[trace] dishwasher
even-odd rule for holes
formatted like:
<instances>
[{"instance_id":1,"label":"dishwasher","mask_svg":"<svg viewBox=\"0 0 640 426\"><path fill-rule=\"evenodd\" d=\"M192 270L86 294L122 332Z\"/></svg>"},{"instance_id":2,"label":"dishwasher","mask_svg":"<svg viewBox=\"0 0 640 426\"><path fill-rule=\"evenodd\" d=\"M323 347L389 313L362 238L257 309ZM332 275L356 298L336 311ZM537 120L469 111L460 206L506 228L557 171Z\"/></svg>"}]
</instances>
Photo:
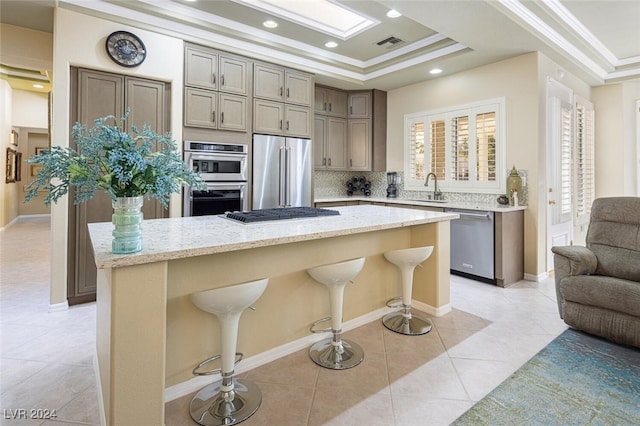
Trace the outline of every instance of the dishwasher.
<instances>
[{"instance_id":1,"label":"dishwasher","mask_svg":"<svg viewBox=\"0 0 640 426\"><path fill-rule=\"evenodd\" d=\"M451 250L450 257L450 266L452 274L463 276L476 280L495 284L495 257L494 224L494 212L487 211L448 208L444 211L458 214L460 218L451 221L450 229L451 237L450 246Z\"/></svg>"}]
</instances>

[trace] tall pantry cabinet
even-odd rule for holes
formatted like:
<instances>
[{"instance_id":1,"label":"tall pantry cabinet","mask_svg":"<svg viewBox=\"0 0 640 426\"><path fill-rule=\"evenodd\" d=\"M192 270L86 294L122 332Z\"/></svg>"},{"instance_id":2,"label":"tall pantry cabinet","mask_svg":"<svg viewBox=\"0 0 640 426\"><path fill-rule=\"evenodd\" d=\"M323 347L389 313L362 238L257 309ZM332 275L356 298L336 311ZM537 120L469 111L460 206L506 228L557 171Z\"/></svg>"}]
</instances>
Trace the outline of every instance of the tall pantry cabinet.
<instances>
[{"instance_id":1,"label":"tall pantry cabinet","mask_svg":"<svg viewBox=\"0 0 640 426\"><path fill-rule=\"evenodd\" d=\"M133 124L140 129L147 123L158 135L168 132L170 96L170 84L163 82L79 68L72 68L72 106L70 127L79 122L91 128L95 119L110 115L120 118L129 107L131 111L125 124L127 132ZM67 293L69 304L84 303L95 299L96 283L96 269L87 227L87 223L110 222L113 210L110 196L103 191L97 191L93 199L78 205L73 204L75 193L70 189L69 200L68 258L68 268ZM143 207L144 218L149 219L166 217L167 213L158 201L145 199ZM76 148L75 143L70 140L70 147Z\"/></svg>"}]
</instances>

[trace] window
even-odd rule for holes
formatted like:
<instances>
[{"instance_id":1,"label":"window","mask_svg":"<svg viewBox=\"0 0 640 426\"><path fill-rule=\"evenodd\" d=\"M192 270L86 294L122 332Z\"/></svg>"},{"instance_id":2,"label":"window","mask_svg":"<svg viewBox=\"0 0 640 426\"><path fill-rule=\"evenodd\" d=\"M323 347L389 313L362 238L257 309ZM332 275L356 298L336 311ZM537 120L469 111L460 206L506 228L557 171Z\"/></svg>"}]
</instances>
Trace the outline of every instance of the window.
<instances>
[{"instance_id":1,"label":"window","mask_svg":"<svg viewBox=\"0 0 640 426\"><path fill-rule=\"evenodd\" d=\"M594 162L594 109L592 104L583 98L576 96L576 100L575 109L576 113L575 128L575 171L574 175L575 183L575 201L576 224L581 224L588 223L590 215L591 206L595 197Z\"/></svg>"},{"instance_id":2,"label":"window","mask_svg":"<svg viewBox=\"0 0 640 426\"><path fill-rule=\"evenodd\" d=\"M424 186L427 173L436 174L440 190L451 192L470 192L501 193L505 191L506 173L505 163L504 126L502 119L504 108L504 99L495 99L477 104L456 107L443 111L415 113L405 116L405 188L409 190L433 190Z\"/></svg>"}]
</instances>

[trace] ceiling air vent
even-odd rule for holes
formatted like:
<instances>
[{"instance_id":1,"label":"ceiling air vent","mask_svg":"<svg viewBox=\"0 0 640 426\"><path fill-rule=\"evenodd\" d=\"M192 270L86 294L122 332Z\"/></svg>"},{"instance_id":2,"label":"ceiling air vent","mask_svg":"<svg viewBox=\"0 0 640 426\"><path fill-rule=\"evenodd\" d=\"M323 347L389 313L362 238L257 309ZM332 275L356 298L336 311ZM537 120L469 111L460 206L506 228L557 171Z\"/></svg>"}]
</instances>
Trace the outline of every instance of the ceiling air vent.
<instances>
[{"instance_id":1,"label":"ceiling air vent","mask_svg":"<svg viewBox=\"0 0 640 426\"><path fill-rule=\"evenodd\" d=\"M390 37L384 39L376 43L379 46L384 47L388 49L392 48L397 47L406 43L405 41L399 38L394 36L390 36Z\"/></svg>"}]
</instances>

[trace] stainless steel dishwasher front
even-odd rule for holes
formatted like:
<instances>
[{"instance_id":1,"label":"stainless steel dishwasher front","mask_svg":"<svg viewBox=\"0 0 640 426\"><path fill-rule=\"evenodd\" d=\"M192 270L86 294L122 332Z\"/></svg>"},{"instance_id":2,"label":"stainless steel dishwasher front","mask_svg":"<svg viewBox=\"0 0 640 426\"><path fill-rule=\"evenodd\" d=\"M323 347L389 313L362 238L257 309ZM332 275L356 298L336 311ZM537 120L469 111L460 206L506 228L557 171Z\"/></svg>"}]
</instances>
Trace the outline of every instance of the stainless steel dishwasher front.
<instances>
[{"instance_id":1,"label":"stainless steel dishwasher front","mask_svg":"<svg viewBox=\"0 0 640 426\"><path fill-rule=\"evenodd\" d=\"M451 273L495 284L495 252L494 229L494 212L489 211L471 210L447 208L445 211L459 214L459 219L451 221Z\"/></svg>"}]
</instances>

